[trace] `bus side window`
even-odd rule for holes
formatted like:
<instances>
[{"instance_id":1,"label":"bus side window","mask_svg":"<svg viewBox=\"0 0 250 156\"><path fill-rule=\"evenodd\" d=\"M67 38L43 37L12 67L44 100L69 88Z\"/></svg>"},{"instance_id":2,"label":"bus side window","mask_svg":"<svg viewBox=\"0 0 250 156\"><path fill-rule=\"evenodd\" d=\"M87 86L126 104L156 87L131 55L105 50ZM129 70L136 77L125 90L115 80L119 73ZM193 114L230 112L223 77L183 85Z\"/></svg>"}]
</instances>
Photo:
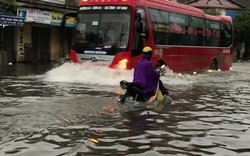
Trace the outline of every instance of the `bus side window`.
<instances>
[{"instance_id":1,"label":"bus side window","mask_svg":"<svg viewBox=\"0 0 250 156\"><path fill-rule=\"evenodd\" d=\"M195 17L190 17L190 33L189 31L190 37L190 45L195 46L204 46L205 44L205 24L206 24L204 19Z\"/></svg>"},{"instance_id":2,"label":"bus side window","mask_svg":"<svg viewBox=\"0 0 250 156\"><path fill-rule=\"evenodd\" d=\"M176 13L171 12L169 15L169 22L170 24L169 29L170 27L169 44L172 45L190 45L190 41L189 34L187 32L189 25L189 17L187 15Z\"/></svg>"},{"instance_id":3,"label":"bus side window","mask_svg":"<svg viewBox=\"0 0 250 156\"><path fill-rule=\"evenodd\" d=\"M218 47L220 44L220 36L221 36L220 32L221 34L220 30L220 26L219 22L211 20L206 20L207 27L206 30L207 28L206 35L206 45L209 46Z\"/></svg>"},{"instance_id":4,"label":"bus side window","mask_svg":"<svg viewBox=\"0 0 250 156\"><path fill-rule=\"evenodd\" d=\"M153 33L154 41L156 45L168 45L169 39L169 12L157 9L151 8L149 8L150 19Z\"/></svg>"},{"instance_id":5,"label":"bus side window","mask_svg":"<svg viewBox=\"0 0 250 156\"><path fill-rule=\"evenodd\" d=\"M135 24L133 40L132 54L132 58L134 56L140 55L145 44L148 38L148 28L146 14L144 8L140 8L142 7L138 8L137 7L136 13Z\"/></svg>"}]
</instances>

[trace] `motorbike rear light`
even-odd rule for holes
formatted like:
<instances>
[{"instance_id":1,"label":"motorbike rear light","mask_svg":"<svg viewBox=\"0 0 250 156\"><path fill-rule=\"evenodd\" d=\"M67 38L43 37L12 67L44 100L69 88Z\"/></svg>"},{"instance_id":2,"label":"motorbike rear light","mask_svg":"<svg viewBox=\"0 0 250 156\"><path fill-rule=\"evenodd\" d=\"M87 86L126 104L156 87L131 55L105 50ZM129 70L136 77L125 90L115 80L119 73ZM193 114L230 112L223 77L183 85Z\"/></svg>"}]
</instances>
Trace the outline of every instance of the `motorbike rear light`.
<instances>
[{"instance_id":1,"label":"motorbike rear light","mask_svg":"<svg viewBox=\"0 0 250 156\"><path fill-rule=\"evenodd\" d=\"M126 59L124 59L120 61L119 60L118 67L122 69L126 69L127 68L127 64L128 60Z\"/></svg>"}]
</instances>

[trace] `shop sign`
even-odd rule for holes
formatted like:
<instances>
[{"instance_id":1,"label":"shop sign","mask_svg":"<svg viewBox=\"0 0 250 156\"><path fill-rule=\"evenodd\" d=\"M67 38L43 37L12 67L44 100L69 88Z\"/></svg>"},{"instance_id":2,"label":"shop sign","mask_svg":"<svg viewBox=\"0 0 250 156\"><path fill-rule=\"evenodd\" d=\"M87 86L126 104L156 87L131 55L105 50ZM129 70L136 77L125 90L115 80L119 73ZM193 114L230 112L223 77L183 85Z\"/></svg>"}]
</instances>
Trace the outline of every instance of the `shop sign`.
<instances>
[{"instance_id":1,"label":"shop sign","mask_svg":"<svg viewBox=\"0 0 250 156\"><path fill-rule=\"evenodd\" d=\"M23 26L24 22L25 21L21 18L16 16L0 15L0 25L13 26Z\"/></svg>"},{"instance_id":2,"label":"shop sign","mask_svg":"<svg viewBox=\"0 0 250 156\"><path fill-rule=\"evenodd\" d=\"M63 13L61 12L52 11L51 14L51 25L56 26L60 26L61 24L62 18L63 20ZM67 19L65 25L67 27L73 27L75 23L75 18L71 17Z\"/></svg>"},{"instance_id":3,"label":"shop sign","mask_svg":"<svg viewBox=\"0 0 250 156\"><path fill-rule=\"evenodd\" d=\"M65 4L65 0L40 0L43 1L53 3L59 4L63 4L64 5Z\"/></svg>"},{"instance_id":4,"label":"shop sign","mask_svg":"<svg viewBox=\"0 0 250 156\"><path fill-rule=\"evenodd\" d=\"M26 22L30 22L46 24L50 24L50 22L51 18L50 20L51 15L50 11L45 11L37 9L30 9L26 8L25 8L18 9L18 13L17 11L18 16L23 17L23 18L25 21Z\"/></svg>"},{"instance_id":5,"label":"shop sign","mask_svg":"<svg viewBox=\"0 0 250 156\"><path fill-rule=\"evenodd\" d=\"M18 62L20 62L24 61L25 57L24 54L24 30L21 26L21 28L19 28L19 32L18 47Z\"/></svg>"},{"instance_id":6,"label":"shop sign","mask_svg":"<svg viewBox=\"0 0 250 156\"><path fill-rule=\"evenodd\" d=\"M24 19L25 22L27 18L27 10L25 9L18 9L17 11L17 15L23 19Z\"/></svg>"}]
</instances>

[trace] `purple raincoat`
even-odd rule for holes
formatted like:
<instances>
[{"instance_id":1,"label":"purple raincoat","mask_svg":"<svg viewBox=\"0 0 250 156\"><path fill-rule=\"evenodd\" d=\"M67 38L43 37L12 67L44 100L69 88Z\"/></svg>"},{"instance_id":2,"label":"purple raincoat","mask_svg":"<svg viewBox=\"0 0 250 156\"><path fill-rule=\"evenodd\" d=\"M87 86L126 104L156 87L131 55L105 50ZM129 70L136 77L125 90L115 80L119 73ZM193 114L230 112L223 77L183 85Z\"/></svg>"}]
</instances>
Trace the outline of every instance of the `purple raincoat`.
<instances>
[{"instance_id":1,"label":"purple raincoat","mask_svg":"<svg viewBox=\"0 0 250 156\"><path fill-rule=\"evenodd\" d=\"M134 70L134 76L133 83L135 83L141 85L143 89L144 98L148 99L149 98L154 95L157 88L158 83L159 79L159 75L154 69L150 61L150 57L152 56L145 54L144 55L143 53L142 58L137 64Z\"/></svg>"}]
</instances>

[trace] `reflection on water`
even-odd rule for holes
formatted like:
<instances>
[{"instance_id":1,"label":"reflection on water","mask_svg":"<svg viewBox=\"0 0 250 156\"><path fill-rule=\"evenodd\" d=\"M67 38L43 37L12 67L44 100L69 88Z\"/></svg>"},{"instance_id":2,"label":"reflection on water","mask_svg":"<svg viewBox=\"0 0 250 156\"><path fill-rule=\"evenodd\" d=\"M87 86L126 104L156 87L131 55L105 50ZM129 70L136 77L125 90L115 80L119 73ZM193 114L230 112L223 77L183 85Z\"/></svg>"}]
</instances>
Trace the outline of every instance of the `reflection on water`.
<instances>
[{"instance_id":1,"label":"reflection on water","mask_svg":"<svg viewBox=\"0 0 250 156\"><path fill-rule=\"evenodd\" d=\"M24 75L16 76L12 73L11 75L6 74L0 77L0 108L0 155L34 155L38 156L59 155L69 156L92 155L166 155L243 155L250 155L250 79L249 64L242 63L234 64L234 71L209 73L187 76L170 75L165 81L170 80L168 84L174 102L170 105L166 106L159 105L150 107L119 104L116 102L117 96L114 92L119 89L116 85L104 86L105 85L98 86L76 82L58 82L44 81L44 73L50 68L46 68L38 74L31 76ZM178 81L178 84L173 81Z\"/></svg>"}]
</instances>

